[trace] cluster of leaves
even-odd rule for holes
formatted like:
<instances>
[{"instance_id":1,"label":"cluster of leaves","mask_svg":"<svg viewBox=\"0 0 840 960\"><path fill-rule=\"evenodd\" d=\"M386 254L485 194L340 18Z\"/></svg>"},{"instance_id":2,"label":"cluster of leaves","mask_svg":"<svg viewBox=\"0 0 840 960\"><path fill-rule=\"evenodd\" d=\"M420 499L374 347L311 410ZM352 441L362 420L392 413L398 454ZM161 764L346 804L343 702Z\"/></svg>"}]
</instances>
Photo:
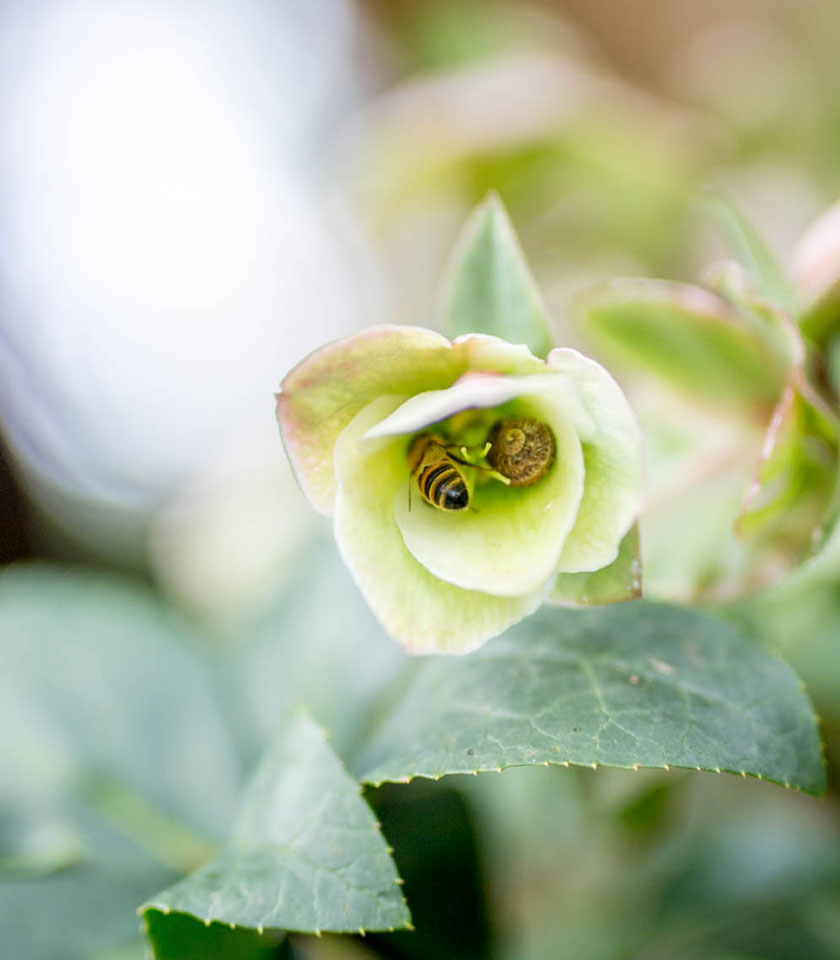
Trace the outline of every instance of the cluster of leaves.
<instances>
[{"instance_id":1,"label":"cluster of leaves","mask_svg":"<svg viewBox=\"0 0 840 960\"><path fill-rule=\"evenodd\" d=\"M90 951L132 939L138 902L157 957L191 956L177 944L198 939L223 955L266 956L285 932L357 932L409 928L410 919L395 864L359 785L542 764L677 767L732 771L819 793L824 777L814 714L793 671L729 625L704 614L644 602L584 613L548 609L459 662L417 661L407 675L397 654L387 669L331 699L353 659L386 657L393 648L359 603L341 603L343 625L330 632L311 593L283 625L287 638L259 637L242 649L214 653L145 591L88 575L33 567L6 572L0 590L4 670L2 696L4 728L19 732L3 743L4 805L16 824L4 854L5 881L0 902L6 940L20 957L52 957L68 933L68 921L83 930ZM352 596L352 587L319 554L305 574ZM264 756L239 799L239 757L251 755L269 729ZM306 641L335 674L314 679L294 645ZM259 669L278 679L261 703L242 704L238 696L258 697L253 677ZM305 698L306 686L322 692L309 700L310 714L289 708L293 690ZM343 725L361 714L367 718L354 733ZM318 720L340 730L331 744ZM221 952L236 933L236 954ZM108 912L108 924L90 921Z\"/></svg>"},{"instance_id":2,"label":"cluster of leaves","mask_svg":"<svg viewBox=\"0 0 840 960\"><path fill-rule=\"evenodd\" d=\"M9 954L34 960L59 956L72 935L82 956L137 943L135 907L157 960L193 957L270 957L291 950L288 934L365 933L412 928L398 870L402 851L392 851L375 816L388 783L529 766L698 769L764 779L813 794L822 792L825 778L815 714L793 670L730 623L706 613L643 601L585 611L546 608L467 658L408 662L376 626L330 552L318 547L288 587L278 614L228 648L196 635L147 590L88 574L35 567L8 570L0 579L0 719L7 734L0 743L4 818L0 917ZM701 350L708 377L696 381L715 398L729 386L763 411L780 389L786 397L746 522L781 538L790 504L802 499L790 486L837 449L832 417L809 384L798 338L780 312L727 273L727 298L652 285L615 287L589 311L615 342L633 342L619 333L631 321L652 333L639 341L668 350L663 330L682 324L696 351L682 372L689 381ZM518 339L545 346L545 318L502 208L491 200L474 220L454 275L453 322L455 330L516 318ZM626 550L607 582L580 586L617 595L635 575L633 550ZM641 360L668 376L686 345L683 341L664 356L648 350ZM809 480L821 516L833 497ZM757 349L763 366L748 376ZM243 788L242 770L257 768Z\"/></svg>"},{"instance_id":3,"label":"cluster of leaves","mask_svg":"<svg viewBox=\"0 0 840 960\"><path fill-rule=\"evenodd\" d=\"M721 229L745 266L730 260L708 268L704 286L658 280L620 279L586 293L577 303L577 320L581 333L630 378L661 386L721 422L741 438L743 470L753 478L741 491L732 526L748 556L735 572L720 562L717 570L695 577L690 596L727 599L777 582L782 575L803 564L816 572L834 568L835 534L839 514L840 402L829 372L837 319L836 290L831 284L821 296L809 302L795 291L791 280L783 276L761 240L734 207L724 198L715 198L715 208Z\"/></svg>"}]
</instances>

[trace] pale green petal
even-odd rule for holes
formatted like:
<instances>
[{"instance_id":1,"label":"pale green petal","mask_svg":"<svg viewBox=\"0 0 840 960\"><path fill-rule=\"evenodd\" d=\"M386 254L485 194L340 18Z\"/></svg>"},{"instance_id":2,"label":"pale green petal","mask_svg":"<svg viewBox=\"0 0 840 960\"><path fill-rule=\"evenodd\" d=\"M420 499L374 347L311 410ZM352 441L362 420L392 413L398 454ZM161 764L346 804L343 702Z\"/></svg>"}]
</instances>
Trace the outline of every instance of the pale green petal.
<instances>
[{"instance_id":1,"label":"pale green petal","mask_svg":"<svg viewBox=\"0 0 840 960\"><path fill-rule=\"evenodd\" d=\"M585 408L571 381L554 373L548 373L545 364L540 364L541 373L533 376L516 376L504 377L491 374L467 373L448 389L429 391L410 398L389 416L385 418L366 433L364 441L388 436L405 435L415 433L467 409L496 407L525 396L550 396L551 403L562 411L562 418L572 423L582 437L591 436L596 425Z\"/></svg>"},{"instance_id":2,"label":"pale green petal","mask_svg":"<svg viewBox=\"0 0 840 960\"><path fill-rule=\"evenodd\" d=\"M524 389L522 381L533 378L520 378L516 380L491 374L472 373L466 375L448 389L429 391L415 395L407 400L393 413L368 431L365 436L365 440L416 433L463 410L500 406L520 395Z\"/></svg>"},{"instance_id":3,"label":"pale green petal","mask_svg":"<svg viewBox=\"0 0 840 960\"><path fill-rule=\"evenodd\" d=\"M277 398L277 417L287 452L301 486L317 510L329 514L332 510L335 485L333 450L339 435L362 407L383 393L399 393L409 396L418 392L448 386L466 369L466 364L445 338L430 330L417 327L379 326L324 346L297 365L285 378Z\"/></svg>"},{"instance_id":4,"label":"pale green petal","mask_svg":"<svg viewBox=\"0 0 840 960\"><path fill-rule=\"evenodd\" d=\"M551 426L556 442L555 462L548 474L533 486L514 488L492 481L476 489L472 509L453 512L436 509L417 496L413 496L410 510L405 493L399 490L394 502L394 512L406 546L422 565L442 579L466 589L513 597L536 590L555 574L566 537L575 523L584 489L584 466L580 440L570 419L559 416L543 417ZM540 397L548 408L547 394Z\"/></svg>"},{"instance_id":5,"label":"pale green petal","mask_svg":"<svg viewBox=\"0 0 840 960\"><path fill-rule=\"evenodd\" d=\"M619 386L599 364L574 350L564 348L553 350L548 359L549 368L563 373L576 387L583 404L595 423L595 433L584 440L583 449L586 475L585 489L576 524L567 538L557 572L575 573L600 569L615 560L621 541L639 515L644 493L644 440L639 422Z\"/></svg>"},{"instance_id":6,"label":"pale green petal","mask_svg":"<svg viewBox=\"0 0 840 960\"><path fill-rule=\"evenodd\" d=\"M413 557L404 544L393 514L394 499L400 489L407 495L409 481L403 439L384 443L376 452L360 455L358 441L370 428L398 407L403 397L386 396L378 398L359 412L341 434L335 449L335 464L338 487L335 503L334 526L336 540L343 557L363 595L385 630L412 654L433 653L461 654L471 651L536 609L550 587L521 597L505 598L464 590L436 578Z\"/></svg>"},{"instance_id":7,"label":"pale green petal","mask_svg":"<svg viewBox=\"0 0 840 960\"><path fill-rule=\"evenodd\" d=\"M471 371L491 371L508 375L524 375L545 372L546 366L545 361L534 356L526 345L512 343L494 336L472 332L458 337L453 342L453 349Z\"/></svg>"}]
</instances>

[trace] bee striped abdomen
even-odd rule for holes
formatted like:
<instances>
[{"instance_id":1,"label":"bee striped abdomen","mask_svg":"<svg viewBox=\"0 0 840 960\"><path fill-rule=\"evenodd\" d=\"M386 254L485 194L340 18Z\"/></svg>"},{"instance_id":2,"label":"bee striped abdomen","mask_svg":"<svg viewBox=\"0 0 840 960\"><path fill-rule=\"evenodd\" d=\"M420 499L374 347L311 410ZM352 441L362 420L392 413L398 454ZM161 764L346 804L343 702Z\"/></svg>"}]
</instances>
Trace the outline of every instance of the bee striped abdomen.
<instances>
[{"instance_id":1,"label":"bee striped abdomen","mask_svg":"<svg viewBox=\"0 0 840 960\"><path fill-rule=\"evenodd\" d=\"M420 434L412 439L407 451L407 456L411 477L411 483L416 485L421 495L426 502L435 508L449 511L467 508L470 502L470 492L463 474L447 451L445 441L433 434ZM410 508L410 486L409 488L409 510Z\"/></svg>"},{"instance_id":2,"label":"bee striped abdomen","mask_svg":"<svg viewBox=\"0 0 840 960\"><path fill-rule=\"evenodd\" d=\"M423 469L418 477L418 486L422 495L430 504L444 510L456 510L466 508L469 503L469 493L465 480L455 465L450 462L444 461L429 465Z\"/></svg>"}]
</instances>

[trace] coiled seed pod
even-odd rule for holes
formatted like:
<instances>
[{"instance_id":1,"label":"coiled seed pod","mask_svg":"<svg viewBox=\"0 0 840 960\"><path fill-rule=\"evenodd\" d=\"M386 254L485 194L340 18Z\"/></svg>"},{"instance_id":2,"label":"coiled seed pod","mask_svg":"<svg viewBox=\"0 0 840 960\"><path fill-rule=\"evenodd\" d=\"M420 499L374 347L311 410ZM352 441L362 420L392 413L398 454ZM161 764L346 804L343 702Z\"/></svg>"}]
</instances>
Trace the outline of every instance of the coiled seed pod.
<instances>
[{"instance_id":1,"label":"coiled seed pod","mask_svg":"<svg viewBox=\"0 0 840 960\"><path fill-rule=\"evenodd\" d=\"M555 441L550 429L542 422L532 418L512 418L498 421L491 429L487 438L491 445L486 457L492 468L510 481L511 486L522 487L534 484L547 474L555 458Z\"/></svg>"}]
</instances>

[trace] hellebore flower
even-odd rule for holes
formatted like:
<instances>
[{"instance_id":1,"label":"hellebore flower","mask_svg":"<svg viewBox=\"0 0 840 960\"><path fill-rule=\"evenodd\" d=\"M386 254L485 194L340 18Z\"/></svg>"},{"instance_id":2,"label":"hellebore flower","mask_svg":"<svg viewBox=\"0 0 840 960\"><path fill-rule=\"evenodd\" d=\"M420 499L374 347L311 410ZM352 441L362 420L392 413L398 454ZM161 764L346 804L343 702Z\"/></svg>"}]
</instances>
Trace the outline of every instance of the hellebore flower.
<instances>
[{"instance_id":1,"label":"hellebore flower","mask_svg":"<svg viewBox=\"0 0 840 960\"><path fill-rule=\"evenodd\" d=\"M620 544L636 522L642 498L643 442L639 423L619 387L601 366L572 349L554 349L543 362L526 348L492 336L471 333L451 341L426 328L380 326L327 345L306 358L285 377L276 403L283 441L301 486L315 508L332 517L337 544L364 597L386 630L411 653L463 653L473 650L550 599L568 600L565 582L608 567L618 557ZM547 427L554 445L549 464L528 484L519 487L503 471L511 469L494 457L488 437L498 437L499 423L513 419ZM460 482L467 488L444 505L445 486Z\"/></svg>"}]
</instances>

